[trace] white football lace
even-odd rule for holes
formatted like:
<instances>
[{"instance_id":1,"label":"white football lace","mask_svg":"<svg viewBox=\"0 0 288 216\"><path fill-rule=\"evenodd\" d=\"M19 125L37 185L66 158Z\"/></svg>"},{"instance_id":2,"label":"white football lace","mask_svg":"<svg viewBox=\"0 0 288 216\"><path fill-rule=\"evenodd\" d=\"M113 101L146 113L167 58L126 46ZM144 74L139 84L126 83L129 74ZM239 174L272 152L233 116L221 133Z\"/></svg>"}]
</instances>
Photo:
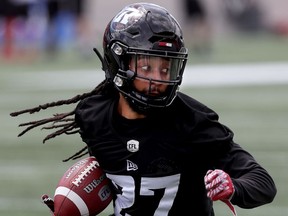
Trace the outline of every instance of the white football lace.
<instances>
[{"instance_id":1,"label":"white football lace","mask_svg":"<svg viewBox=\"0 0 288 216\"><path fill-rule=\"evenodd\" d=\"M94 168L95 170L99 165L97 161L92 161L78 176L72 183L73 184L78 187L79 185L80 183L81 185L82 180L84 180L87 175L91 173L91 170L92 172Z\"/></svg>"}]
</instances>

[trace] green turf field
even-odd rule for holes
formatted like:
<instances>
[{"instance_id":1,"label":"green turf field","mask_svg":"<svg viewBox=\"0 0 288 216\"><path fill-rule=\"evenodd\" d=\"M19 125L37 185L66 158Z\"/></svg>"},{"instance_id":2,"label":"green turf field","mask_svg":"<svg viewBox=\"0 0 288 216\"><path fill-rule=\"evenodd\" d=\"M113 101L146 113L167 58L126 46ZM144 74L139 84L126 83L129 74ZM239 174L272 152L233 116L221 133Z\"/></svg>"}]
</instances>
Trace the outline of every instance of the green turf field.
<instances>
[{"instance_id":1,"label":"green turf field","mask_svg":"<svg viewBox=\"0 0 288 216\"><path fill-rule=\"evenodd\" d=\"M10 63L4 63L0 61L0 97L1 101L0 110L1 123L0 128L1 139L0 164L0 216L40 216L50 215L48 210L40 201L40 196L44 193L53 196L57 182L67 168L72 165L73 161L64 163L60 162L84 146L78 135L58 137L42 145L42 140L48 131L36 129L18 139L17 135L22 129L16 126L20 123L39 119L51 115L52 113L70 110L70 106L62 108L44 111L33 115L25 114L15 118L10 117L9 113L23 108L27 108L60 99L65 99L91 89L69 87L59 88L53 84L51 88L41 88L41 83L48 84L57 79L57 75L47 80L40 80L42 71L57 70L63 70L74 68L90 67L98 64L97 60L79 63L71 62L68 56L61 65L57 59L55 63L38 61L34 65L24 64L14 65ZM219 113L221 122L225 124L235 132L235 140L254 155L257 160L269 171L274 178L278 189L278 194L273 203L253 210L243 210L237 207L238 215L249 216L288 216L288 188L286 184L288 180L288 113L288 102L287 98L288 92L288 84L281 85L267 85L224 87L192 87L182 90L204 103ZM222 216L231 215L226 206L219 202L215 202L216 215ZM288 60L287 50L281 49L278 60ZM110 207L100 215L107 215L112 211ZM32 78L31 73L37 74L37 81ZM267 57L262 56L258 61L264 61ZM218 62L224 62L221 54ZM261 45L260 52L266 51ZM67 77L69 77L69 70L67 70ZM244 54L242 60L246 60Z\"/></svg>"}]
</instances>

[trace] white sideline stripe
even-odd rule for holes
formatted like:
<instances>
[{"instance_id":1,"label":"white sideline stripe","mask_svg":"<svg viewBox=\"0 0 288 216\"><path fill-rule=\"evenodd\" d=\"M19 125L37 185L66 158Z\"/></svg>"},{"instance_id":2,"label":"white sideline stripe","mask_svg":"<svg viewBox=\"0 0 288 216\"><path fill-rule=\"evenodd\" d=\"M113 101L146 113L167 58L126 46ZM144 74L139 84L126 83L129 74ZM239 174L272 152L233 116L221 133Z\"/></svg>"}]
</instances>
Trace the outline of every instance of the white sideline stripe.
<instances>
[{"instance_id":1,"label":"white sideline stripe","mask_svg":"<svg viewBox=\"0 0 288 216\"><path fill-rule=\"evenodd\" d=\"M221 65L188 65L185 70L183 78L183 86L234 86L241 85L274 84L283 84L288 83L288 62L278 62L270 63L268 62L266 63L227 64Z\"/></svg>"},{"instance_id":2,"label":"white sideline stripe","mask_svg":"<svg viewBox=\"0 0 288 216\"><path fill-rule=\"evenodd\" d=\"M187 65L185 69L182 86L184 87L215 86L231 86L244 85L267 84L284 84L288 83L288 62L269 62L265 63L228 64L220 65ZM31 72L15 72L5 74L5 78L4 82L7 83L15 88L20 88L22 92L23 89L48 90L54 89L57 90L66 90L89 89L93 88L101 82L104 78L104 72L97 68L94 70L82 70L60 71L40 71L39 73Z\"/></svg>"},{"instance_id":3,"label":"white sideline stripe","mask_svg":"<svg viewBox=\"0 0 288 216\"><path fill-rule=\"evenodd\" d=\"M69 189L66 187L61 186L56 189L55 194L54 196L58 195L62 195L66 197L72 201L77 207L80 212L80 215L89 215L89 210L87 206L81 197L74 192Z\"/></svg>"}]
</instances>

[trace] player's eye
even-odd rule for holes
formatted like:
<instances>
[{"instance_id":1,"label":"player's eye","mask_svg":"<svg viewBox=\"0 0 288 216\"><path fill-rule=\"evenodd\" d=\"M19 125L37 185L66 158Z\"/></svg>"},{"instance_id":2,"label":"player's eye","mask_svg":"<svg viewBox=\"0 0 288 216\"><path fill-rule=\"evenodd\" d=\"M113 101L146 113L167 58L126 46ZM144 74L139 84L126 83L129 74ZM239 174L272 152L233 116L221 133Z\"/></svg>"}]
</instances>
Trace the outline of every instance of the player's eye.
<instances>
[{"instance_id":1,"label":"player's eye","mask_svg":"<svg viewBox=\"0 0 288 216\"><path fill-rule=\"evenodd\" d=\"M147 65L143 66L141 66L141 70L144 71L148 71L149 70L149 66Z\"/></svg>"},{"instance_id":2,"label":"player's eye","mask_svg":"<svg viewBox=\"0 0 288 216\"><path fill-rule=\"evenodd\" d=\"M161 73L168 74L169 70L169 68L163 68L162 70L161 68Z\"/></svg>"}]
</instances>

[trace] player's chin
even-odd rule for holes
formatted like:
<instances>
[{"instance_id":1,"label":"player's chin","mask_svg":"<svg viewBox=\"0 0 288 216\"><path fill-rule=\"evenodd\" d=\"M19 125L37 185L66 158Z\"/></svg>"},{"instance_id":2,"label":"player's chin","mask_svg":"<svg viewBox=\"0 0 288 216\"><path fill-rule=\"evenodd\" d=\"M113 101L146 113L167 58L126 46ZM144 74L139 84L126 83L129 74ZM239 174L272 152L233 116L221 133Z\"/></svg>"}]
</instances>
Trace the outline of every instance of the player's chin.
<instances>
[{"instance_id":1,"label":"player's chin","mask_svg":"<svg viewBox=\"0 0 288 216\"><path fill-rule=\"evenodd\" d=\"M164 95L164 91L156 90L152 91L145 91L147 92L143 93L149 97L153 98L154 97L155 98L160 97Z\"/></svg>"},{"instance_id":2,"label":"player's chin","mask_svg":"<svg viewBox=\"0 0 288 216\"><path fill-rule=\"evenodd\" d=\"M147 95L151 98L156 98L161 96L161 94L157 93L151 93Z\"/></svg>"}]
</instances>

